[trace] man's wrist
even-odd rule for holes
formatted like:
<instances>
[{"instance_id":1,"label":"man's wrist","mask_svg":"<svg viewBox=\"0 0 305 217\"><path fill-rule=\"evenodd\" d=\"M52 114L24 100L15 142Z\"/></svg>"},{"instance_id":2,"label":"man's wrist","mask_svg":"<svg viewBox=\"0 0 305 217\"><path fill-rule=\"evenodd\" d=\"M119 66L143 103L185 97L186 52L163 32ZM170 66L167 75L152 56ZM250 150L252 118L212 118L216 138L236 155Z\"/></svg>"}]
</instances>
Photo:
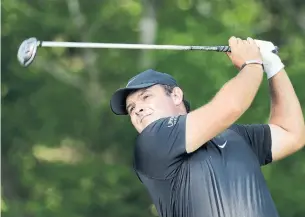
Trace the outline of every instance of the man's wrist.
<instances>
[{"instance_id":1,"label":"man's wrist","mask_svg":"<svg viewBox=\"0 0 305 217\"><path fill-rule=\"evenodd\" d=\"M269 79L273 77L275 75L282 69L285 67L281 60L279 56L269 51L261 50L261 54L263 58L264 70L265 71L267 75L267 79Z\"/></svg>"},{"instance_id":2,"label":"man's wrist","mask_svg":"<svg viewBox=\"0 0 305 217\"><path fill-rule=\"evenodd\" d=\"M259 68L263 70L263 65L261 64L249 64L244 67L254 67Z\"/></svg>"},{"instance_id":3,"label":"man's wrist","mask_svg":"<svg viewBox=\"0 0 305 217\"><path fill-rule=\"evenodd\" d=\"M263 62L264 61L257 59L259 60L249 60L244 63L241 67L240 70L241 70L247 66L247 67L250 66L259 67L263 69L264 69Z\"/></svg>"},{"instance_id":4,"label":"man's wrist","mask_svg":"<svg viewBox=\"0 0 305 217\"><path fill-rule=\"evenodd\" d=\"M266 71L267 77L267 79L269 79L276 75L279 72L285 67L283 63L282 62L278 62L274 64L274 66L273 64L271 68L270 66L268 71Z\"/></svg>"}]
</instances>

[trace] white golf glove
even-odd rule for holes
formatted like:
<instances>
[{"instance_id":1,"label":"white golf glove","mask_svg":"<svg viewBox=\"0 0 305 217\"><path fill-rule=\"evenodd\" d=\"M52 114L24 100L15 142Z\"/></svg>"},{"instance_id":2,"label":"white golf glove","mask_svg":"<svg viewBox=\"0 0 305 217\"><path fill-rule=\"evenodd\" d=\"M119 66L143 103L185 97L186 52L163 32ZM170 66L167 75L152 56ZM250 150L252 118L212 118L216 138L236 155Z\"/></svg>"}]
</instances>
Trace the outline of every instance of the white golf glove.
<instances>
[{"instance_id":1,"label":"white golf glove","mask_svg":"<svg viewBox=\"0 0 305 217\"><path fill-rule=\"evenodd\" d=\"M263 61L264 69L267 75L268 80L269 79L275 75L282 69L284 68L284 64L282 62L280 58L277 54L273 53L272 50L275 50L275 47L273 43L268 41L256 40L255 41L260 49Z\"/></svg>"}]
</instances>

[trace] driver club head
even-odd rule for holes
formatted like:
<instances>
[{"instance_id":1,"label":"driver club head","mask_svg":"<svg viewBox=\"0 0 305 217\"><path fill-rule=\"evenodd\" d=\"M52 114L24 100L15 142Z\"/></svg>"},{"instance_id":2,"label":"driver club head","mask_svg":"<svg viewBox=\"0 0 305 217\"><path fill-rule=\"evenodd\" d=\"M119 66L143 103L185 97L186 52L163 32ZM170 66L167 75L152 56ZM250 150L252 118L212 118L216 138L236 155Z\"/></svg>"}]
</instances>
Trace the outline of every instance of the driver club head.
<instances>
[{"instance_id":1,"label":"driver club head","mask_svg":"<svg viewBox=\"0 0 305 217\"><path fill-rule=\"evenodd\" d=\"M37 51L37 47L38 47L40 43L36 38L32 37L32 38L27 39L22 42L18 50L18 52L17 56L19 61L22 66L26 67L32 63L35 57Z\"/></svg>"}]
</instances>

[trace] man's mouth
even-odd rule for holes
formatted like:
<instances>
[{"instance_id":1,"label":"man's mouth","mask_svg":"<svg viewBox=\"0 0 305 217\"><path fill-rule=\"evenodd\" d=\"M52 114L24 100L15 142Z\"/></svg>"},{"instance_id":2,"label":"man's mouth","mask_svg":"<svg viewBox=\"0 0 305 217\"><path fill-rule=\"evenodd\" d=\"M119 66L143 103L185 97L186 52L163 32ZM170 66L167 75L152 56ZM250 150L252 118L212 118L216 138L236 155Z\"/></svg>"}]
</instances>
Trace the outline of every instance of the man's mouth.
<instances>
[{"instance_id":1,"label":"man's mouth","mask_svg":"<svg viewBox=\"0 0 305 217\"><path fill-rule=\"evenodd\" d=\"M143 116L140 120L140 123L142 123L143 119L150 115L151 114Z\"/></svg>"}]
</instances>

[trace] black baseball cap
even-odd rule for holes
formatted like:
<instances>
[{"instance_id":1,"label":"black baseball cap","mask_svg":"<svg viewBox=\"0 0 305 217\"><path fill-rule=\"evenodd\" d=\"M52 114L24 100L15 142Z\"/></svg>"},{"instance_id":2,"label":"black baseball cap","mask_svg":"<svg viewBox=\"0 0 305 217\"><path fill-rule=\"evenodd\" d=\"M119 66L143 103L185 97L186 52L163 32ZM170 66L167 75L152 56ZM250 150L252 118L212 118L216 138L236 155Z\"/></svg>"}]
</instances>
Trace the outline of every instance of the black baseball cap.
<instances>
[{"instance_id":1,"label":"black baseball cap","mask_svg":"<svg viewBox=\"0 0 305 217\"><path fill-rule=\"evenodd\" d=\"M157 84L173 86L178 86L177 82L176 81L172 76L168 74L155 71L151 69L142 72L138 74L129 80L125 88L121 88L116 91L112 96L110 103L111 110L116 114L119 115L127 115L128 113L126 109L126 99L127 97L130 93L140 89L147 88ZM190 105L188 101L184 100L184 102L187 112L191 111L190 110Z\"/></svg>"}]
</instances>

